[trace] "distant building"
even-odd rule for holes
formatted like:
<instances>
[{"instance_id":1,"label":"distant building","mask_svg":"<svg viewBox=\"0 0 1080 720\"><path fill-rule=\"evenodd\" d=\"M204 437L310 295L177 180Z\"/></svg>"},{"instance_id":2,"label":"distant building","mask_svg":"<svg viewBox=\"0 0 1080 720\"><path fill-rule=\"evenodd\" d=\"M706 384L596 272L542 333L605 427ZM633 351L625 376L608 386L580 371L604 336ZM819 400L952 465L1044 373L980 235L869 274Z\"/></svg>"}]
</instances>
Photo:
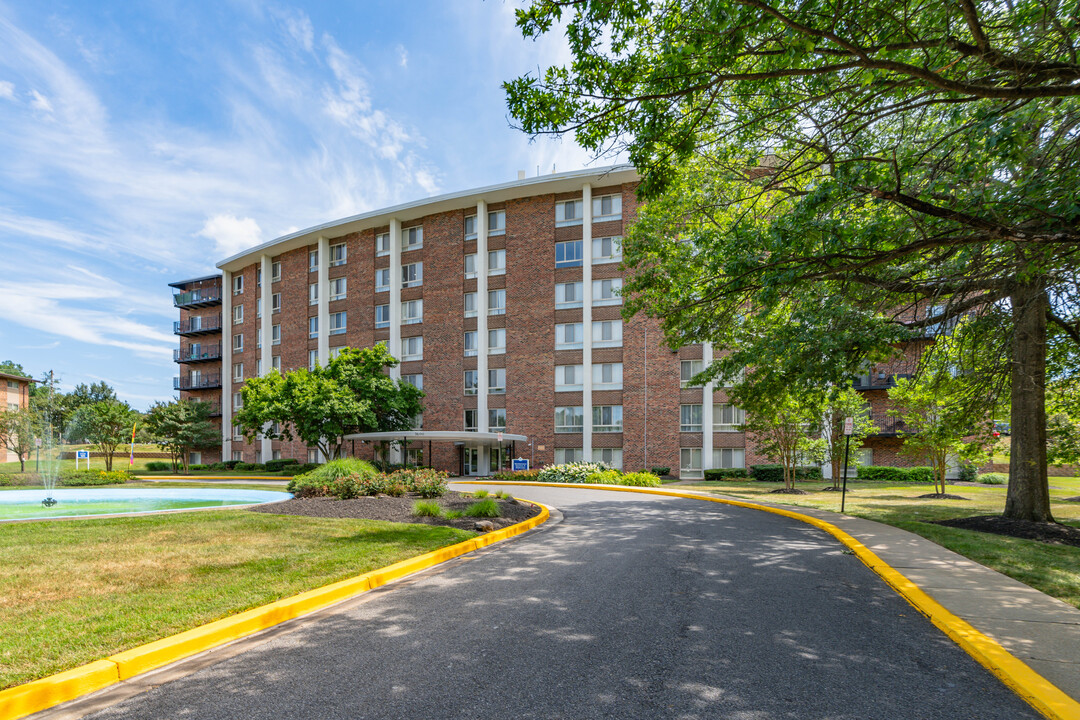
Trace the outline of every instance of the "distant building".
<instances>
[{"instance_id":1,"label":"distant building","mask_svg":"<svg viewBox=\"0 0 1080 720\"><path fill-rule=\"evenodd\" d=\"M32 379L16 375L0 373L0 412L29 407L29 390ZM17 462L19 457L5 448L0 448L0 455L4 462Z\"/></svg>"}]
</instances>

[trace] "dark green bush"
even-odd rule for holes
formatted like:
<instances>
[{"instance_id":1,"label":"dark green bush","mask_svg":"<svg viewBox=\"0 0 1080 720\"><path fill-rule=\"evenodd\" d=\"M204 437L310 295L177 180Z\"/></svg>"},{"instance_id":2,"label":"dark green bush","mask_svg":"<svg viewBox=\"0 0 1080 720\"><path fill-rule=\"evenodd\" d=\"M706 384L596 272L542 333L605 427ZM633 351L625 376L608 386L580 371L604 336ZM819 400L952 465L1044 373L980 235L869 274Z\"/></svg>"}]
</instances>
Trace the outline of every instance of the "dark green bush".
<instances>
[{"instance_id":1,"label":"dark green bush","mask_svg":"<svg viewBox=\"0 0 1080 720\"><path fill-rule=\"evenodd\" d=\"M40 475L34 473L0 473L0 487L15 486L24 486L41 483Z\"/></svg>"},{"instance_id":2,"label":"dark green bush","mask_svg":"<svg viewBox=\"0 0 1080 720\"><path fill-rule=\"evenodd\" d=\"M146 463L146 471L168 471L172 469L172 466L170 462L162 461L150 461Z\"/></svg>"},{"instance_id":3,"label":"dark green bush","mask_svg":"<svg viewBox=\"0 0 1080 720\"><path fill-rule=\"evenodd\" d=\"M210 465L209 468L216 471L222 471L231 469L230 465L224 462L217 462Z\"/></svg>"},{"instance_id":4,"label":"dark green bush","mask_svg":"<svg viewBox=\"0 0 1080 720\"><path fill-rule=\"evenodd\" d=\"M294 476L286 489L298 497L332 496L343 497L356 497L364 493L359 484L360 478L374 478L378 474L374 467L367 462L353 458L343 458L320 465L307 472Z\"/></svg>"},{"instance_id":5,"label":"dark green bush","mask_svg":"<svg viewBox=\"0 0 1080 720\"><path fill-rule=\"evenodd\" d=\"M762 465L752 465L750 468L750 476L753 480L763 482L783 482L783 466L778 464L764 464Z\"/></svg>"},{"instance_id":6,"label":"dark green bush","mask_svg":"<svg viewBox=\"0 0 1080 720\"><path fill-rule=\"evenodd\" d=\"M484 517L491 518L498 517L501 515L497 502L491 498L486 498L469 505L464 511L464 516L469 517Z\"/></svg>"},{"instance_id":7,"label":"dark green bush","mask_svg":"<svg viewBox=\"0 0 1080 720\"><path fill-rule=\"evenodd\" d=\"M719 468L715 469L708 469L704 470L704 479L708 481L730 479L741 479L746 478L748 474L746 468Z\"/></svg>"},{"instance_id":8,"label":"dark green bush","mask_svg":"<svg viewBox=\"0 0 1080 720\"><path fill-rule=\"evenodd\" d=\"M220 464L224 466L224 469L228 469L230 470L235 469L237 465L242 462L238 460L228 460L226 461L222 461Z\"/></svg>"},{"instance_id":9,"label":"dark green bush","mask_svg":"<svg viewBox=\"0 0 1080 720\"><path fill-rule=\"evenodd\" d=\"M670 467L657 466L650 469L650 473L661 477L670 475Z\"/></svg>"},{"instance_id":10,"label":"dark green bush","mask_svg":"<svg viewBox=\"0 0 1080 720\"><path fill-rule=\"evenodd\" d=\"M975 482L977 477L977 470L975 466L967 463L962 463L958 469L958 480L962 482Z\"/></svg>"},{"instance_id":11,"label":"dark green bush","mask_svg":"<svg viewBox=\"0 0 1080 720\"><path fill-rule=\"evenodd\" d=\"M976 475L979 483L998 485L1007 483L1008 479L1008 475L1004 473L985 473Z\"/></svg>"},{"instance_id":12,"label":"dark green bush","mask_svg":"<svg viewBox=\"0 0 1080 720\"><path fill-rule=\"evenodd\" d=\"M284 458L282 459L270 460L265 463L265 469L269 472L276 472L280 471L285 467L291 465L298 465L299 461L292 458Z\"/></svg>"},{"instance_id":13,"label":"dark green bush","mask_svg":"<svg viewBox=\"0 0 1080 720\"><path fill-rule=\"evenodd\" d=\"M919 483L932 484L936 482L936 478L933 469L929 467L914 467L905 469L905 474L909 482L915 482Z\"/></svg>"},{"instance_id":14,"label":"dark green bush","mask_svg":"<svg viewBox=\"0 0 1080 720\"><path fill-rule=\"evenodd\" d=\"M447 490L448 473L430 468L411 468L398 470L386 477L392 482L400 482L408 492L414 492L428 499L444 496Z\"/></svg>"},{"instance_id":15,"label":"dark green bush","mask_svg":"<svg viewBox=\"0 0 1080 720\"><path fill-rule=\"evenodd\" d=\"M72 487L98 486L124 483L136 478L126 470L115 470L111 471L99 470L72 470L63 470L59 473L57 484L61 486Z\"/></svg>"},{"instance_id":16,"label":"dark green bush","mask_svg":"<svg viewBox=\"0 0 1080 720\"><path fill-rule=\"evenodd\" d=\"M859 466L857 470L857 479L874 482L886 482L891 483L906 482L908 479L905 469L896 467L886 466Z\"/></svg>"},{"instance_id":17,"label":"dark green bush","mask_svg":"<svg viewBox=\"0 0 1080 720\"><path fill-rule=\"evenodd\" d=\"M305 464L291 465L284 466L281 470L280 473L285 476L294 476L310 472L319 467L319 464L315 463L303 463Z\"/></svg>"},{"instance_id":18,"label":"dark green bush","mask_svg":"<svg viewBox=\"0 0 1080 720\"><path fill-rule=\"evenodd\" d=\"M540 469L531 469L523 471L502 471L494 473L493 477L497 480L506 481L537 481L540 473Z\"/></svg>"},{"instance_id":19,"label":"dark green bush","mask_svg":"<svg viewBox=\"0 0 1080 720\"><path fill-rule=\"evenodd\" d=\"M211 467L206 464L191 464L188 469L191 471L202 471L207 470Z\"/></svg>"}]
</instances>

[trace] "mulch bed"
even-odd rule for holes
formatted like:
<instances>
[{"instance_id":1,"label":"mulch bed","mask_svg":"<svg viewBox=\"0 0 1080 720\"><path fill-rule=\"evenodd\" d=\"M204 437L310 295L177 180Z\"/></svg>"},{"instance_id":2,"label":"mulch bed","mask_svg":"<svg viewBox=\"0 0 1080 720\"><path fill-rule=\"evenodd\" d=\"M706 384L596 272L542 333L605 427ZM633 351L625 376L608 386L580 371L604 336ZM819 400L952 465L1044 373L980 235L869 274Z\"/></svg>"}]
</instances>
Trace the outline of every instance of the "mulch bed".
<instances>
[{"instance_id":1,"label":"mulch bed","mask_svg":"<svg viewBox=\"0 0 1080 720\"><path fill-rule=\"evenodd\" d=\"M1080 528L1052 523L1043 523L1010 519L999 516L977 516L949 520L935 521L936 524L963 529L1009 536L1024 539L1034 540L1045 543L1080 547Z\"/></svg>"},{"instance_id":2,"label":"mulch bed","mask_svg":"<svg viewBox=\"0 0 1080 720\"><path fill-rule=\"evenodd\" d=\"M917 496L917 499L937 499L960 500L968 500L968 498L962 496L946 493L931 493Z\"/></svg>"},{"instance_id":3,"label":"mulch bed","mask_svg":"<svg viewBox=\"0 0 1080 720\"><path fill-rule=\"evenodd\" d=\"M810 493L800 489L795 488L791 489L783 488L779 488L770 491L771 494L782 494L801 495L805 495Z\"/></svg>"},{"instance_id":4,"label":"mulch bed","mask_svg":"<svg viewBox=\"0 0 1080 720\"><path fill-rule=\"evenodd\" d=\"M512 499L500 499L488 496L498 503L501 516L494 518L471 518L419 517L412 514L413 504L422 498L415 494L407 494L401 497L380 496L341 500L334 498L295 498L280 502L263 504L248 509L253 512L317 517L366 519L393 522L448 526L473 531L477 521L488 520L498 529L532 518L540 513L539 507ZM436 500L445 511L464 510L478 499L458 492L450 492Z\"/></svg>"}]
</instances>

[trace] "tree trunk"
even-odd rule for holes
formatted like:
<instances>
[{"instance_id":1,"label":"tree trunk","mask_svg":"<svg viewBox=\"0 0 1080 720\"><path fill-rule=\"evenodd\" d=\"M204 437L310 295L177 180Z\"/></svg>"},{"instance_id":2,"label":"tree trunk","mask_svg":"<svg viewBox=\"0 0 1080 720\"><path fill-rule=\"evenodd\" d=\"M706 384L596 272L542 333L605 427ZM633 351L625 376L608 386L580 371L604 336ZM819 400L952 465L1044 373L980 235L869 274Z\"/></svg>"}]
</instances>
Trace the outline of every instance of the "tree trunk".
<instances>
[{"instance_id":1,"label":"tree trunk","mask_svg":"<svg viewBox=\"0 0 1080 720\"><path fill-rule=\"evenodd\" d=\"M1053 522L1050 506L1046 459L1045 366L1046 358L1046 322L1047 300L1044 290L1038 286L1023 285L1011 294L1013 329L1011 382L1011 447L1009 477L1004 518L1041 522Z\"/></svg>"}]
</instances>

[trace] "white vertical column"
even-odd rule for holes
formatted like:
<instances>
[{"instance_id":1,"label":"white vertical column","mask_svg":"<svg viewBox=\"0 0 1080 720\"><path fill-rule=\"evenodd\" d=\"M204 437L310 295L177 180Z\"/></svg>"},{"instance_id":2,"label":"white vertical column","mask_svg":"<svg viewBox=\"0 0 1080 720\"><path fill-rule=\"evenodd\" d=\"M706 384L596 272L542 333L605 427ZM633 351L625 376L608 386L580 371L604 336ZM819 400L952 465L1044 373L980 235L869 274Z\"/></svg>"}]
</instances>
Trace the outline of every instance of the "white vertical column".
<instances>
[{"instance_id":1,"label":"white vertical column","mask_svg":"<svg viewBox=\"0 0 1080 720\"><path fill-rule=\"evenodd\" d=\"M318 237L318 257L317 272L318 294L318 336L317 341L318 360L321 366L325 366L329 359L329 280L328 276L329 262L329 240L325 237Z\"/></svg>"},{"instance_id":2,"label":"white vertical column","mask_svg":"<svg viewBox=\"0 0 1080 720\"><path fill-rule=\"evenodd\" d=\"M713 400L715 388L715 383L711 381L703 387L702 410L702 427L703 433L702 456L702 469L709 469L713 467L713 442L714 438L713 431ZM713 348L711 343L705 342L703 346L703 367L708 368L713 360Z\"/></svg>"},{"instance_id":3,"label":"white vertical column","mask_svg":"<svg viewBox=\"0 0 1080 720\"><path fill-rule=\"evenodd\" d=\"M222 461L230 460L232 452L232 398L233 394L232 375L232 293L232 272L223 270L222 277L222 311L221 326L222 390L221 406L222 412Z\"/></svg>"},{"instance_id":4,"label":"white vertical column","mask_svg":"<svg viewBox=\"0 0 1080 720\"><path fill-rule=\"evenodd\" d=\"M477 424L479 432L488 432L488 393L489 389L488 366L488 247L487 207L486 202L482 200L477 203L476 227L477 231L477 257L476 261L477 277L477 373L478 377L477 404ZM482 452L486 455L486 446Z\"/></svg>"},{"instance_id":5,"label":"white vertical column","mask_svg":"<svg viewBox=\"0 0 1080 720\"><path fill-rule=\"evenodd\" d=\"M593 385L592 362L592 207L591 184L584 184L582 192L583 211L582 234L582 247L583 323L583 391L582 395L583 413L583 459L587 462L592 461L592 395Z\"/></svg>"},{"instance_id":6,"label":"white vertical column","mask_svg":"<svg viewBox=\"0 0 1080 720\"><path fill-rule=\"evenodd\" d=\"M390 220L390 279L389 302L390 324L389 352L400 361L402 355L401 328L402 252L402 236L400 220L395 218ZM390 370L390 376L395 379L400 379L400 365Z\"/></svg>"},{"instance_id":7,"label":"white vertical column","mask_svg":"<svg viewBox=\"0 0 1080 720\"><path fill-rule=\"evenodd\" d=\"M272 319L271 306L272 284L272 263L270 255L262 255L260 264L262 281L260 290L261 314L260 329L261 327L262 344L260 355L262 368L261 376L266 376L272 368ZM264 436L261 441L261 457L263 463L272 458L272 440Z\"/></svg>"}]
</instances>

